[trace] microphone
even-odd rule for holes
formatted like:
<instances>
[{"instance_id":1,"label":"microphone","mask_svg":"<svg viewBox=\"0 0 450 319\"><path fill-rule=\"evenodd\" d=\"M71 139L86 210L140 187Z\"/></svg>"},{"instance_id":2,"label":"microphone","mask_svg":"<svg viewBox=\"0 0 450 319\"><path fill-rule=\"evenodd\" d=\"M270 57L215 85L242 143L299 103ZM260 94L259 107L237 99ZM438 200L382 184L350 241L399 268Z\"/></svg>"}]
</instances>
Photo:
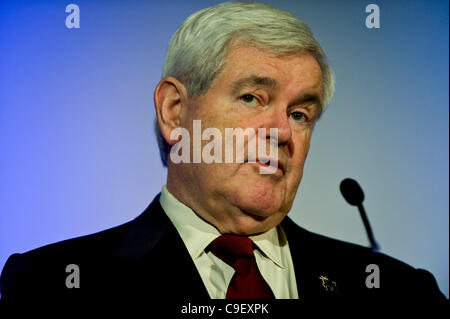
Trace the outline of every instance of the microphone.
<instances>
[{"instance_id":1,"label":"microphone","mask_svg":"<svg viewBox=\"0 0 450 319\"><path fill-rule=\"evenodd\" d=\"M359 210L367 235L371 245L371 249L374 251L379 251L380 247L376 242L373 235L372 230L362 203L364 200L364 195L363 191L360 186L354 179L346 178L341 182L340 186L340 190L343 196L348 203L353 206L357 206Z\"/></svg>"}]
</instances>

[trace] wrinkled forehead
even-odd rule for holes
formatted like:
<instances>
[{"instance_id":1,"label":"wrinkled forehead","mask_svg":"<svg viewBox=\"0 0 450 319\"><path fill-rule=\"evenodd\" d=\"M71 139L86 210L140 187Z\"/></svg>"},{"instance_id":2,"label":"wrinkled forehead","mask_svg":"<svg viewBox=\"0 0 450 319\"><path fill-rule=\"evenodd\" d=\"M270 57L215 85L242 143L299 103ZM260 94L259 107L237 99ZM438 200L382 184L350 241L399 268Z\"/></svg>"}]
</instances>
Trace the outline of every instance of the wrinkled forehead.
<instances>
[{"instance_id":1,"label":"wrinkled forehead","mask_svg":"<svg viewBox=\"0 0 450 319\"><path fill-rule=\"evenodd\" d=\"M313 56L304 51L296 54L279 56L270 51L264 50L251 45L236 45L231 47L227 55L225 66L214 80L211 87L218 86L222 89L229 89L231 94L237 94L242 90L259 88L273 92L277 92L290 95L306 95L316 98L320 104L323 98L323 88L322 73L318 62Z\"/></svg>"}]
</instances>

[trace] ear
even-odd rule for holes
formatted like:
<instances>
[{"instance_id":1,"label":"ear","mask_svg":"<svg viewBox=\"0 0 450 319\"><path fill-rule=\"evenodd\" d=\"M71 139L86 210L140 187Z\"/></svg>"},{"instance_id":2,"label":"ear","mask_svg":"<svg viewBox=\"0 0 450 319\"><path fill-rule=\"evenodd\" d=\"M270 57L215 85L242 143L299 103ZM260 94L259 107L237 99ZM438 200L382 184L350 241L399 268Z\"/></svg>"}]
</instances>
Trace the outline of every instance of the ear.
<instances>
[{"instance_id":1,"label":"ear","mask_svg":"<svg viewBox=\"0 0 450 319\"><path fill-rule=\"evenodd\" d=\"M169 145L173 145L179 140L170 140L170 134L172 130L180 126L181 118L185 112L187 97L187 91L183 83L182 83L173 77L166 77L161 80L157 86L154 93L154 102L158 123L163 137Z\"/></svg>"}]
</instances>

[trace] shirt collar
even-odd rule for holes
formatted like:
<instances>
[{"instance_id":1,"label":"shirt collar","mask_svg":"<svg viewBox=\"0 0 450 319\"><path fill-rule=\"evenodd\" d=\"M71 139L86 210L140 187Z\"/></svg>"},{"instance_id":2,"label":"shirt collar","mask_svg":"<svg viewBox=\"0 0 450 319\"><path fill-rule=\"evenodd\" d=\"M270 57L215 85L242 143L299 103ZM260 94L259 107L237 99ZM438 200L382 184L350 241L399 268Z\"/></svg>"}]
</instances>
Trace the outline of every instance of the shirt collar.
<instances>
[{"instance_id":1,"label":"shirt collar","mask_svg":"<svg viewBox=\"0 0 450 319\"><path fill-rule=\"evenodd\" d=\"M217 228L207 222L200 217L190 208L182 203L167 190L166 186L163 186L160 198L160 204L167 215L176 228L183 240L188 250L191 257L194 260L200 257L211 242L221 235ZM248 237L253 241L260 251L279 267L286 268L282 261L281 248L279 241L279 237L277 226L267 231L268 232Z\"/></svg>"},{"instance_id":2,"label":"shirt collar","mask_svg":"<svg viewBox=\"0 0 450 319\"><path fill-rule=\"evenodd\" d=\"M282 268L285 268L281 254L281 247L279 239L279 234L278 227L274 227L266 232L256 235L249 237L256 245L259 249L264 254L278 266Z\"/></svg>"},{"instance_id":3,"label":"shirt collar","mask_svg":"<svg viewBox=\"0 0 450 319\"><path fill-rule=\"evenodd\" d=\"M190 208L182 203L169 192L165 186L164 186L161 193L160 200L160 204L167 215L176 228L183 240L192 258L195 259L199 257L204 251L207 246L215 239L221 235L219 231L213 226L202 219Z\"/></svg>"}]
</instances>

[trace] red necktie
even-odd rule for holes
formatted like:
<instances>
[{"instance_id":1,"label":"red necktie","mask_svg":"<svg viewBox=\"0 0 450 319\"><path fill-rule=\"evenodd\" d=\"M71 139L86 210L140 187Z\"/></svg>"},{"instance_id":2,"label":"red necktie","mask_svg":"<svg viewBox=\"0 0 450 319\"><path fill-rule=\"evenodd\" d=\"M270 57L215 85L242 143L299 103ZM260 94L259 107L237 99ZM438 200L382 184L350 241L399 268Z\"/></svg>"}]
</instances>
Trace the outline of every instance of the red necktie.
<instances>
[{"instance_id":1,"label":"red necktie","mask_svg":"<svg viewBox=\"0 0 450 319\"><path fill-rule=\"evenodd\" d=\"M230 282L226 295L226 299L275 299L273 292L262 276L257 266L253 250L253 243L248 237L233 235L222 235L216 239L210 244L209 248L217 257L221 259L229 265L234 268L235 272Z\"/></svg>"}]
</instances>

